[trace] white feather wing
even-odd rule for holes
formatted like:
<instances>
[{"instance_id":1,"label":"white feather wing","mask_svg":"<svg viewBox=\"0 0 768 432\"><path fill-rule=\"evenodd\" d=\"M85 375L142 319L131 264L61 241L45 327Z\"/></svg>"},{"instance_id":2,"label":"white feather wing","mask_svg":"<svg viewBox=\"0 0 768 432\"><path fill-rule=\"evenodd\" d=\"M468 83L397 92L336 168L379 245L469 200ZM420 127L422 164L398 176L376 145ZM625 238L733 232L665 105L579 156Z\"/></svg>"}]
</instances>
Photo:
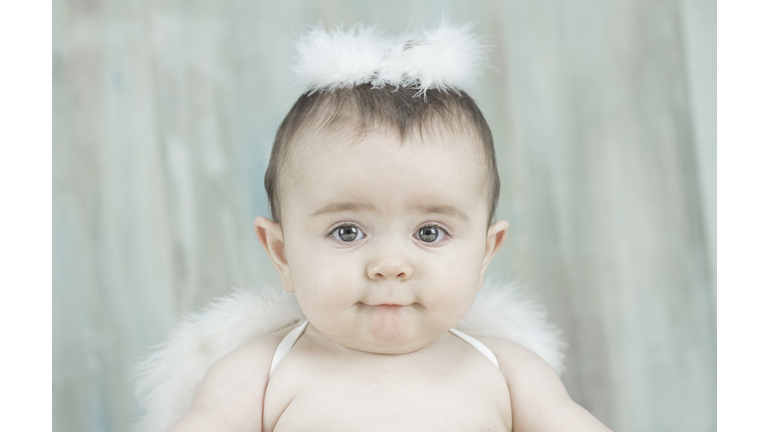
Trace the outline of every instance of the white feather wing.
<instances>
[{"instance_id":1,"label":"white feather wing","mask_svg":"<svg viewBox=\"0 0 768 432\"><path fill-rule=\"evenodd\" d=\"M304 318L293 294L267 286L259 290L238 290L231 295L214 301L200 311L184 317L172 330L167 341L154 349L138 366L136 372L137 383L136 392L140 405L147 411L137 426L140 431L165 432L183 416L189 409L200 382L210 367L228 353L252 339L272 333Z\"/></svg>"},{"instance_id":2,"label":"white feather wing","mask_svg":"<svg viewBox=\"0 0 768 432\"><path fill-rule=\"evenodd\" d=\"M553 324L547 321L546 309L520 287L513 284L491 281L485 283L479 292L472 307L468 313L455 328L473 336L491 336L514 341L526 347L540 356L560 375L564 370L564 352L567 347L560 330Z\"/></svg>"}]
</instances>

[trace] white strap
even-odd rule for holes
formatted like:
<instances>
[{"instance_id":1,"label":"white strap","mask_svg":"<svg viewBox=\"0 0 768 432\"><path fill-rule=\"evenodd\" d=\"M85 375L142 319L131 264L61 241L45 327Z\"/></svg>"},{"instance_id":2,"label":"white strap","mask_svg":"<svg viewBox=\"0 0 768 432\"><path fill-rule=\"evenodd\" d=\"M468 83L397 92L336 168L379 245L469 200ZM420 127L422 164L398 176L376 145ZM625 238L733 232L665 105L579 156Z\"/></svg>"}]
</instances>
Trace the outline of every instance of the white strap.
<instances>
[{"instance_id":1,"label":"white strap","mask_svg":"<svg viewBox=\"0 0 768 432\"><path fill-rule=\"evenodd\" d=\"M269 375L270 379L274 371L279 364L284 358L298 339L304 332L308 324L308 319L299 324L283 338L276 351L273 357L270 369Z\"/></svg>"},{"instance_id":2,"label":"white strap","mask_svg":"<svg viewBox=\"0 0 768 432\"><path fill-rule=\"evenodd\" d=\"M476 339L458 330L451 328L450 331L451 332L471 345L477 349L482 354L488 358L499 369L499 364L497 359L490 349L485 345Z\"/></svg>"}]
</instances>

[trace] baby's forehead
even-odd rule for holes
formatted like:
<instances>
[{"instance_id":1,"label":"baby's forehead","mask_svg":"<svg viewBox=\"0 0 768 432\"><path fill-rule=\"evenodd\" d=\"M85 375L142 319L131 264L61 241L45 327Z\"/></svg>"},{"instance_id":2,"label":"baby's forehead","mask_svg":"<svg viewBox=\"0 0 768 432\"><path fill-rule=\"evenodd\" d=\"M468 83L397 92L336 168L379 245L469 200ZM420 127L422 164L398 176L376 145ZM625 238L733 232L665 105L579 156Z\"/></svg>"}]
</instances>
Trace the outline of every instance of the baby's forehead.
<instances>
[{"instance_id":1,"label":"baby's forehead","mask_svg":"<svg viewBox=\"0 0 768 432\"><path fill-rule=\"evenodd\" d=\"M380 171L369 170L371 164L384 165L391 170L419 171L413 182L414 187L425 185L435 186L439 179L437 172L426 168L431 165L442 164L451 167L451 177L460 178L479 195L485 195L490 182L489 178L492 169L483 150L483 144L475 137L438 130L411 133L404 139L397 132L386 128L378 128L366 131L354 130L331 130L319 128L311 130L295 143L295 150L285 164L286 182L296 185L312 171L318 179L335 178L349 182L372 175L381 175ZM360 168L350 167L349 164L360 164Z\"/></svg>"},{"instance_id":2,"label":"baby's forehead","mask_svg":"<svg viewBox=\"0 0 768 432\"><path fill-rule=\"evenodd\" d=\"M323 119L306 123L306 127L297 135L285 164L288 171L292 171L291 177L295 178L311 166L321 163L329 164L322 156L332 153L336 159L331 162L330 167L345 163L345 155L353 152L358 155L376 153L376 148L370 144L375 141L381 141L394 151L419 151L422 164L429 164L434 157L447 155L470 166L472 173L485 177L495 170L481 137L473 129L445 119L435 118L430 121L411 125L409 129L401 130L394 123L379 121L364 122L364 120L347 117L342 120L338 118ZM324 171L328 175L334 175L334 169ZM399 159L395 158L388 164L397 164Z\"/></svg>"},{"instance_id":3,"label":"baby's forehead","mask_svg":"<svg viewBox=\"0 0 768 432\"><path fill-rule=\"evenodd\" d=\"M295 143L295 151L290 160L286 162L286 180L305 189L319 182L328 185L335 185L360 182L372 176L386 177L398 172L401 177L392 181L401 185L406 181L414 187L425 187L434 190L439 189L442 195L450 195L451 188L443 187L452 180L459 180L463 186L470 187L473 195L485 195L488 188L489 165L482 150L482 143L475 137L442 132L414 133L404 139L395 131L383 127L366 131L320 129L312 130Z\"/></svg>"},{"instance_id":4,"label":"baby's forehead","mask_svg":"<svg viewBox=\"0 0 768 432\"><path fill-rule=\"evenodd\" d=\"M484 204L490 191L484 162L478 152L465 150L468 143L446 142L433 138L401 140L390 132L380 131L366 134L358 140L333 134L323 137L315 135L316 140L304 140L296 145L306 147L291 163L291 173L286 177L292 183L285 186L285 217L294 222L306 217L321 214L328 216L338 213L349 212L373 215L380 220L390 217L408 220L416 215L435 213L464 216L458 218L466 221L482 219L488 210Z\"/></svg>"}]
</instances>

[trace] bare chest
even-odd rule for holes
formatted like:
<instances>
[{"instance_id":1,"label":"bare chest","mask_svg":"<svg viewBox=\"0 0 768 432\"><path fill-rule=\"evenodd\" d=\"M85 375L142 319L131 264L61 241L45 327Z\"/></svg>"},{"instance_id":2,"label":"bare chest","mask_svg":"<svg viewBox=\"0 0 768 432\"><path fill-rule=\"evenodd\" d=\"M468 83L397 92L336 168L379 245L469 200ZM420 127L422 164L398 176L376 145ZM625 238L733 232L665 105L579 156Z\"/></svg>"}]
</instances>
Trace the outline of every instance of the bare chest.
<instances>
[{"instance_id":1,"label":"bare chest","mask_svg":"<svg viewBox=\"0 0 768 432\"><path fill-rule=\"evenodd\" d=\"M432 431L502 431L510 429L511 417L509 394L503 376L489 361L481 356L468 355L462 358L425 365L422 359L393 359L389 361L353 362L342 365L330 365L322 361L311 364L298 359L285 365L281 375L276 374L267 389L263 415L265 432L318 431Z\"/></svg>"}]
</instances>

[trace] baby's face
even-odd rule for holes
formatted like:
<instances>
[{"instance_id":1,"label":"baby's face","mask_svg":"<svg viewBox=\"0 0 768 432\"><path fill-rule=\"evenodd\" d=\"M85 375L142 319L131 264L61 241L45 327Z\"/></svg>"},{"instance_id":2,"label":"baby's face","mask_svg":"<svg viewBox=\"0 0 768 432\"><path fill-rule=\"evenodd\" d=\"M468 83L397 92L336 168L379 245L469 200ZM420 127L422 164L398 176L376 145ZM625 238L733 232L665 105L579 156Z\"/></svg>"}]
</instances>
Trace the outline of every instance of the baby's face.
<instances>
[{"instance_id":1,"label":"baby's face","mask_svg":"<svg viewBox=\"0 0 768 432\"><path fill-rule=\"evenodd\" d=\"M485 162L474 146L437 138L402 143L390 134L373 132L360 142L324 136L323 143L298 143L311 148L292 162L295 175L282 202L281 227L274 231L273 247L268 248L286 289L295 292L301 308L315 328L332 340L346 347L362 351L392 354L409 353L424 347L457 323L467 313L482 282L482 276L493 255L503 242L508 226L504 220L488 226L488 205Z\"/></svg>"}]
</instances>

